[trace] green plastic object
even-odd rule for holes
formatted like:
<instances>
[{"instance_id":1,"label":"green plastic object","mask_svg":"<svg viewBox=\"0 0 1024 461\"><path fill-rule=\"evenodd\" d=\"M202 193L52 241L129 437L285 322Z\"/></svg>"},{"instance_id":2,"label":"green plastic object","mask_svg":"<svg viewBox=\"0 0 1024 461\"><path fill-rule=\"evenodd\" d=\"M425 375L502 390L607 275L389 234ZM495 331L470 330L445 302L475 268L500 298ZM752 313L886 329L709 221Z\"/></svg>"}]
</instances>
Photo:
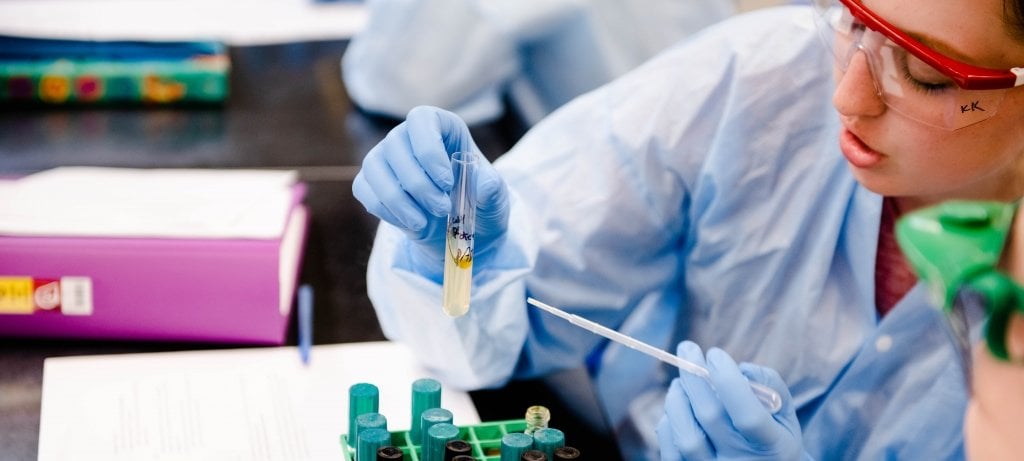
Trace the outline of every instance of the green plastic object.
<instances>
[{"instance_id":1,"label":"green plastic object","mask_svg":"<svg viewBox=\"0 0 1024 461\"><path fill-rule=\"evenodd\" d=\"M513 420L487 422L471 425L458 427L459 433L457 438L465 441L472 446L472 456L478 461L501 461L502 438L507 434L516 433L522 434L526 427L526 422L522 419ZM409 431L391 431L391 444L402 451L406 461L423 461L422 445L413 441ZM355 461L356 454L354 448L349 445L347 435L340 435L340 442L344 456L344 461Z\"/></svg>"},{"instance_id":2,"label":"green plastic object","mask_svg":"<svg viewBox=\"0 0 1024 461\"><path fill-rule=\"evenodd\" d=\"M971 201L952 201L909 213L896 222L896 238L908 261L920 278L928 284L933 301L949 313L953 308L958 294L968 291L981 296L987 318L985 333L987 345L995 356L1005 360L1008 356L1005 340L1011 314L1016 311L1024 313L1024 290L1008 276L999 271L998 265L1018 207L1018 203Z\"/></svg>"}]
</instances>

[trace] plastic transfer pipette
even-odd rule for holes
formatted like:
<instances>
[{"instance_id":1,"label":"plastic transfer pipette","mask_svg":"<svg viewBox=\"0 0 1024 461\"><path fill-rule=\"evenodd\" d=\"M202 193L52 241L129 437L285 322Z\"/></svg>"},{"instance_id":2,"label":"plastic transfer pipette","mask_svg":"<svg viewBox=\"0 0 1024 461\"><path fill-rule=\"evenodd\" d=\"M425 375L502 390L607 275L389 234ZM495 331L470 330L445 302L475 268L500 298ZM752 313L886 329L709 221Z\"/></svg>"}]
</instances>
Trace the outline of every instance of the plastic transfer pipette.
<instances>
[{"instance_id":1,"label":"plastic transfer pipette","mask_svg":"<svg viewBox=\"0 0 1024 461\"><path fill-rule=\"evenodd\" d=\"M709 372L703 367L626 335L586 319L577 315L571 314L532 298L528 297L527 302L532 305L568 321L573 324L618 343L658 359L663 362L693 374L710 381ZM772 414L780 410L782 405L781 398L775 390L758 383L750 382L751 388L755 395Z\"/></svg>"}]
</instances>

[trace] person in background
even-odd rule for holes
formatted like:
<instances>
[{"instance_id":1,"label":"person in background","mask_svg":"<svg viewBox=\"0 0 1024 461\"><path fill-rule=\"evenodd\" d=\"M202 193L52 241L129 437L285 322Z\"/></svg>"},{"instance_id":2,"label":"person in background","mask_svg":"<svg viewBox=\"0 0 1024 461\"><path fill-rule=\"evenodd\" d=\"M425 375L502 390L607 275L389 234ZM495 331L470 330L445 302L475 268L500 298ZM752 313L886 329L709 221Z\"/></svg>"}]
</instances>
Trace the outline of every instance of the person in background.
<instances>
[{"instance_id":1,"label":"person in background","mask_svg":"<svg viewBox=\"0 0 1024 461\"><path fill-rule=\"evenodd\" d=\"M452 184L450 153L477 150L464 121L446 110L418 106L367 155L352 188L356 198L382 220L368 266L368 291L387 337L410 344L419 362L453 386L474 390L585 363L626 459L962 459L962 421L968 397L956 353L947 344L946 327L897 247L893 225L904 213L952 199L1010 201L1024 194L1024 89L1024 0L816 0L813 5L762 9L723 20L610 83L572 101L533 127L510 152L478 169L472 309L466 316L447 318L440 308L446 218ZM709 382L667 370L659 363L528 306L525 298L534 297L658 347L669 348L708 367ZM778 390L783 410L769 414L749 389L748 379Z\"/></svg>"},{"instance_id":2,"label":"person in background","mask_svg":"<svg viewBox=\"0 0 1024 461\"><path fill-rule=\"evenodd\" d=\"M1018 212L1019 203L953 201L910 213L900 220L897 227L897 236L900 246L917 273L932 291L935 304L945 311L952 344L959 353L970 393L964 424L964 433L967 457L971 461L1016 460L1024 453L1024 440L1019 435L1020 420L1024 415L1024 273L1024 214Z\"/></svg>"},{"instance_id":3,"label":"person in background","mask_svg":"<svg viewBox=\"0 0 1024 461\"><path fill-rule=\"evenodd\" d=\"M529 126L569 100L628 71L670 45L736 12L735 0L648 0L639 2L615 0L369 0L369 20L366 28L354 36L342 59L342 76L349 94L358 107L371 113L400 119L416 105L428 104L452 110L471 125L494 120L504 114L507 99L520 121Z\"/></svg>"}]
</instances>

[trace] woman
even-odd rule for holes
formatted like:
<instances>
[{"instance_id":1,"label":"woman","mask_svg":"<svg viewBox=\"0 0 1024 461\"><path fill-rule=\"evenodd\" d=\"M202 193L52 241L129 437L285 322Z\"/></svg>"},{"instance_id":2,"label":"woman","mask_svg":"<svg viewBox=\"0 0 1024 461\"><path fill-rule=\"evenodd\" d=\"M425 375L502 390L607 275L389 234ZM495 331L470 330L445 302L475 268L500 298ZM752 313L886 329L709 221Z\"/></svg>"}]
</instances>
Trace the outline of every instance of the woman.
<instances>
[{"instance_id":1,"label":"woman","mask_svg":"<svg viewBox=\"0 0 1024 461\"><path fill-rule=\"evenodd\" d=\"M382 221L368 270L368 289L387 336L413 345L419 360L454 386L477 388L586 363L628 460L648 457L679 458L949 459L963 457L961 430L966 391L942 326L895 244L891 224L903 213L950 198L1012 200L1022 195L1024 95L1011 68L1024 64L1024 21L1019 0L925 1L839 0L759 11L726 20L615 81L568 104L540 123L494 166L480 167L472 310L464 317L448 319L438 309L452 151L476 149L463 123L447 112L419 107L368 155L353 187L354 195ZM685 374L674 383L658 363L525 306L529 295L666 349L685 338L679 352L693 360L705 360L695 344L722 349L708 354L711 385ZM769 415L746 390L743 376L778 389L784 398L782 411ZM963 63L992 68L991 79L954 79ZM741 373L732 358L758 364Z\"/></svg>"}]
</instances>

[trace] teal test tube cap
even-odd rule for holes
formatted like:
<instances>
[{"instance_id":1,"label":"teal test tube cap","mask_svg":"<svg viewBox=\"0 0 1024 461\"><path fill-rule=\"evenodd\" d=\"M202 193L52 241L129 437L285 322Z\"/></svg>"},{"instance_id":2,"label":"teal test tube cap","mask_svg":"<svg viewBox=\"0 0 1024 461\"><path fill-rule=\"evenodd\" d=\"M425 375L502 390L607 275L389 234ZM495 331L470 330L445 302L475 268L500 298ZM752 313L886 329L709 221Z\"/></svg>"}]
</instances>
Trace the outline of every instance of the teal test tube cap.
<instances>
[{"instance_id":1,"label":"teal test tube cap","mask_svg":"<svg viewBox=\"0 0 1024 461\"><path fill-rule=\"evenodd\" d=\"M524 433L508 433L503 436L501 440L500 457L500 461L520 461L523 453L532 448L534 441L532 436Z\"/></svg>"},{"instance_id":2,"label":"teal test tube cap","mask_svg":"<svg viewBox=\"0 0 1024 461\"><path fill-rule=\"evenodd\" d=\"M455 426L449 423L442 423L433 424L424 433L424 442L422 450L423 456L422 461L444 461L445 447L449 441L458 439L460 430Z\"/></svg>"},{"instance_id":3,"label":"teal test tube cap","mask_svg":"<svg viewBox=\"0 0 1024 461\"><path fill-rule=\"evenodd\" d=\"M355 439L358 440L358 437L361 432L368 429L377 428L387 430L387 421L385 416L376 412L366 413L361 414L356 417L356 423L353 430L350 431Z\"/></svg>"},{"instance_id":4,"label":"teal test tube cap","mask_svg":"<svg viewBox=\"0 0 1024 461\"><path fill-rule=\"evenodd\" d=\"M418 424L424 411L433 408L441 408L441 384L436 380L428 378L424 378L413 381L412 388L412 407L410 435L413 442L419 444L422 440L422 434L420 425Z\"/></svg>"},{"instance_id":5,"label":"teal test tube cap","mask_svg":"<svg viewBox=\"0 0 1024 461\"><path fill-rule=\"evenodd\" d=\"M565 438L564 433L560 430L552 428L541 428L533 433L534 443L533 448L543 452L549 460L554 459L554 450L565 445Z\"/></svg>"},{"instance_id":6,"label":"teal test tube cap","mask_svg":"<svg viewBox=\"0 0 1024 461\"><path fill-rule=\"evenodd\" d=\"M377 453L380 448L391 445L391 434L386 430L378 428L364 429L359 434L356 449L356 461L376 461L377 457Z\"/></svg>"},{"instance_id":7,"label":"teal test tube cap","mask_svg":"<svg viewBox=\"0 0 1024 461\"><path fill-rule=\"evenodd\" d=\"M435 424L446 423L450 424L453 423L453 414L449 410L441 408L431 408L422 412L420 419L420 431L422 440L418 441L414 440L413 443L424 445L426 444L427 431Z\"/></svg>"},{"instance_id":8,"label":"teal test tube cap","mask_svg":"<svg viewBox=\"0 0 1024 461\"><path fill-rule=\"evenodd\" d=\"M360 415L366 413L376 413L379 409L379 390L375 385L367 383L357 383L349 387L349 410L348 429L350 436L348 440L350 446L355 446L356 442L354 434L356 427L356 418Z\"/></svg>"}]
</instances>

